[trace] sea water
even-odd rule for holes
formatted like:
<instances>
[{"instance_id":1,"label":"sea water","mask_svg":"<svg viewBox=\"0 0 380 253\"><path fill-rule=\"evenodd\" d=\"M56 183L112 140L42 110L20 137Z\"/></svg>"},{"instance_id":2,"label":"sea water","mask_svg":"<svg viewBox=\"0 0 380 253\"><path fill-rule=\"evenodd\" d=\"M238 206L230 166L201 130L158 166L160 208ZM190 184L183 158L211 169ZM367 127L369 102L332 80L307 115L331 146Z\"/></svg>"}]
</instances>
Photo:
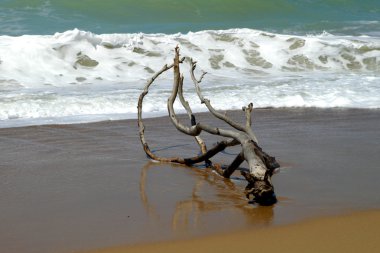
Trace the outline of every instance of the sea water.
<instances>
[{"instance_id":1,"label":"sea water","mask_svg":"<svg viewBox=\"0 0 380 253\"><path fill-rule=\"evenodd\" d=\"M138 97L148 79L164 65L172 63L175 46L179 45L182 56L191 57L198 62L196 72L198 76L204 71L208 72L201 85L204 95L219 110L239 109L251 102L257 107L380 108L380 2L375 0L357 1L322 0L318 1L231 1L224 0L197 1L171 1L167 0L147 1L112 0L108 1L92 0L1 0L0 5L0 127L9 127L40 124L84 122L118 119L136 118ZM172 71L168 71L158 78L144 101L144 115L149 118L166 114L166 102L172 88ZM188 57L181 67L185 77L185 95L194 111L206 111L205 107L199 102L189 75ZM178 112L184 112L179 103L174 106Z\"/></svg>"}]
</instances>

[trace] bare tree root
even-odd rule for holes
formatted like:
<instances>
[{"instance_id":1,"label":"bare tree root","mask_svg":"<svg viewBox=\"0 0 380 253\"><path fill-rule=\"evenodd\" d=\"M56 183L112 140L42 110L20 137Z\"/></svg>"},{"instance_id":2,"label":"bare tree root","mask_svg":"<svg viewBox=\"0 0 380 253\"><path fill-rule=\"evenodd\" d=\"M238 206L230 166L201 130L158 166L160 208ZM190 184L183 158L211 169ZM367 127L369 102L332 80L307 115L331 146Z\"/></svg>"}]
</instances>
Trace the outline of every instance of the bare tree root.
<instances>
[{"instance_id":1,"label":"bare tree root","mask_svg":"<svg viewBox=\"0 0 380 253\"><path fill-rule=\"evenodd\" d=\"M221 120L233 128L235 130L224 129L199 122L197 122L189 104L185 99L183 95L183 85L184 77L180 71L180 66L184 61L185 58L180 59L179 48L176 46L174 60L172 65L166 65L151 78L147 82L138 100L138 116L139 136L145 152L149 158L157 161L184 164L188 166L205 161L207 166L212 166L214 170L227 179L245 160L249 167L249 172L242 171L242 174L248 182L245 193L248 198L257 203L264 205L270 205L276 202L276 198L271 180L274 170L280 166L274 157L268 155L259 147L257 139L252 129L252 116L253 104L251 103L246 107L242 108L246 120L245 124L240 124L216 110L208 99L203 96L200 86L202 80L206 74L204 71L198 80L194 72L197 63L190 59L190 75L201 103L204 103L212 115ZM173 68L173 86L171 94L167 101L167 106L170 120L177 129L183 133L194 137L200 148L201 154L189 158L177 157L161 157L152 152L145 138L145 127L142 120L142 113L143 99L148 93L150 87L155 80L163 73ZM214 156L228 147L236 145L240 145L242 150L228 167L224 168L217 164L212 165L210 159ZM177 96L185 109L190 120L191 126L181 123L176 114L173 106ZM215 144L212 148L208 150L203 140L199 135L203 132L227 138Z\"/></svg>"}]
</instances>

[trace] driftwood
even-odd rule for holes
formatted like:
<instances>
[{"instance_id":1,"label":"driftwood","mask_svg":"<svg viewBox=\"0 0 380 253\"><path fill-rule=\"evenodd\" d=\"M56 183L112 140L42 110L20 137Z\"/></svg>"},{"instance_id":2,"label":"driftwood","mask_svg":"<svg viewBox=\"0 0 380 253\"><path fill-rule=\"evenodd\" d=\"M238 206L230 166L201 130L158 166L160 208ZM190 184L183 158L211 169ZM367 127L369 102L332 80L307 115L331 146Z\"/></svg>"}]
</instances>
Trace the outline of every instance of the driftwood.
<instances>
[{"instance_id":1,"label":"driftwood","mask_svg":"<svg viewBox=\"0 0 380 253\"><path fill-rule=\"evenodd\" d=\"M245 124L240 124L214 109L209 100L204 97L199 85L206 74L204 71L198 80L194 72L197 63L190 59L190 75L195 87L196 92L201 102L205 104L211 114L231 126L235 130L224 129L199 122L197 122L188 102L183 98L183 82L184 78L180 71L180 65L184 62L185 58L180 59L179 48L176 46L174 61L172 65L166 65L151 78L148 80L146 85L138 100L138 116L139 136L145 152L149 158L157 161L184 164L190 166L197 163L205 162L207 167L211 167L218 173L225 178L229 178L236 169L246 160L249 167L249 171L241 170L241 173L248 182L245 192L246 196L255 202L264 205L270 205L276 202L276 198L274 192L274 188L271 182L271 177L274 171L279 165L274 158L265 153L259 146L251 126L252 122L251 118L253 107L252 103L242 109L244 111L246 120ZM152 152L146 140L144 132L145 128L142 119L142 113L143 99L148 93L150 87L155 80L163 73L172 68L174 71L174 79L172 92L167 102L169 117L175 127L181 132L187 135L193 136L200 147L201 151L200 155L186 158L180 157L161 157ZM213 156L229 147L240 145L242 150L228 167L223 167L217 164L213 164L210 160ZM181 123L175 113L173 105L178 96L181 103L186 110L192 126L187 126ZM222 136L228 138L218 142L208 150L205 143L199 136L201 132L205 132L214 135Z\"/></svg>"}]
</instances>

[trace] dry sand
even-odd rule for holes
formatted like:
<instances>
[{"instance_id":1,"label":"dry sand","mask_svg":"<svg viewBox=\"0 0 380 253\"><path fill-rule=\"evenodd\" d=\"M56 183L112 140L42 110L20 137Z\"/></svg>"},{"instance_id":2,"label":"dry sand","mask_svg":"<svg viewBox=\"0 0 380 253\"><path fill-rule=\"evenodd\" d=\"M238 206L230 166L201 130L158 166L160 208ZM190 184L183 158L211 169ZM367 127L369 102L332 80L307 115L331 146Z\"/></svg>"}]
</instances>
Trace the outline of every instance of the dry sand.
<instances>
[{"instance_id":1,"label":"dry sand","mask_svg":"<svg viewBox=\"0 0 380 253\"><path fill-rule=\"evenodd\" d=\"M291 225L288 231L285 225L324 216L339 216L358 211L380 209L380 203L380 144L380 110L262 109L254 112L254 127L262 147L269 153L276 156L282 166L281 172L272 177L279 202L271 207L250 206L242 193L245 183L237 174L230 182L202 168L186 168L182 166L149 162L143 152L138 137L136 120L93 123L88 124L40 126L4 129L0 129L0 252L14 253L75 252L125 245L181 240L203 236L222 242L227 240L209 237L214 234L228 234L238 231L249 231L232 235L234 241L264 228L274 231L286 242L286 235L300 226L306 227L298 233L306 238L308 229L314 234L313 225ZM146 119L147 136L153 148L161 155L193 155L197 148L193 139L176 132L166 118ZM352 236L347 236L347 242L355 241L356 233L366 235L357 242L372 246L376 230L363 230L360 224L368 223L373 226L378 219L378 214L366 213L346 220L348 224L354 224L350 230L342 225L342 236L348 231L352 231ZM238 150L232 149L218 156L216 160L226 163L231 161ZM222 123L202 113L198 118L203 121L217 125ZM328 231L319 233L331 240L340 234L338 227L331 237L326 236ZM244 250L253 250L256 245L245 244ZM323 220L321 229L333 220ZM210 146L216 138L207 138ZM240 113L230 112L235 117L239 118ZM281 245L271 241L271 247Z\"/></svg>"},{"instance_id":2,"label":"dry sand","mask_svg":"<svg viewBox=\"0 0 380 253\"><path fill-rule=\"evenodd\" d=\"M343 253L374 253L380 251L380 245L378 241L380 234L379 230L380 222L380 211L371 211L337 217L321 218L297 224L256 230L248 230L227 234L210 236L184 241L176 241L134 246L118 247L87 252L88 253L131 253L138 252L151 253L194 252L220 253L243 252L261 252L266 253L283 252L300 253L311 252L319 253L324 252Z\"/></svg>"}]
</instances>

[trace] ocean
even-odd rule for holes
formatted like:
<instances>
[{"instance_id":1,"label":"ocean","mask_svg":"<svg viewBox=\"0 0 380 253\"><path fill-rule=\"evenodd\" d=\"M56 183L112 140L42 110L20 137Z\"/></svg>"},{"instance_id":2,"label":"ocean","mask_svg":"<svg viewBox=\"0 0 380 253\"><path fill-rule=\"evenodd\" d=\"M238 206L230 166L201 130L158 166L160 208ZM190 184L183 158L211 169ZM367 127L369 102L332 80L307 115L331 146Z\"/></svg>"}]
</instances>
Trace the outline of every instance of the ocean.
<instances>
[{"instance_id":1,"label":"ocean","mask_svg":"<svg viewBox=\"0 0 380 253\"><path fill-rule=\"evenodd\" d=\"M98 0L0 0L0 127L13 127L31 125L76 123L133 118L137 117L137 99L148 79L165 64L170 64L174 55L174 46L179 45L182 56L191 57L198 62L197 74L208 72L201 84L204 94L216 108L221 110L238 109L252 102L256 108L269 107L368 108L380 108L380 1L376 0L282 0L265 1L253 0L211 0L207 1L143 0L139 1L123 0L102 1ZM168 72L159 78L144 101L144 117L154 117L166 114L166 101L170 93L172 73ZM190 79L188 61L181 66L185 77L185 95L194 111L206 111L206 107L199 102ZM180 105L176 104L177 112L184 112Z\"/></svg>"}]
</instances>

